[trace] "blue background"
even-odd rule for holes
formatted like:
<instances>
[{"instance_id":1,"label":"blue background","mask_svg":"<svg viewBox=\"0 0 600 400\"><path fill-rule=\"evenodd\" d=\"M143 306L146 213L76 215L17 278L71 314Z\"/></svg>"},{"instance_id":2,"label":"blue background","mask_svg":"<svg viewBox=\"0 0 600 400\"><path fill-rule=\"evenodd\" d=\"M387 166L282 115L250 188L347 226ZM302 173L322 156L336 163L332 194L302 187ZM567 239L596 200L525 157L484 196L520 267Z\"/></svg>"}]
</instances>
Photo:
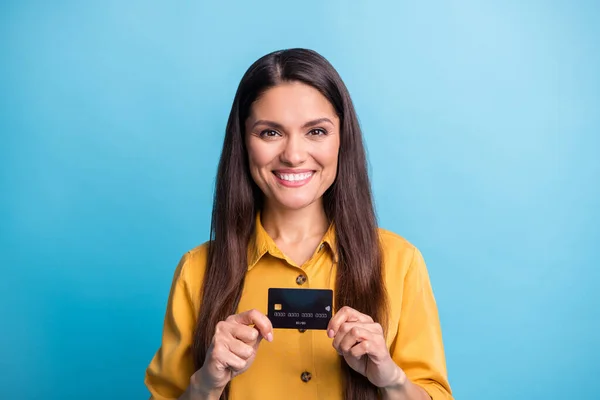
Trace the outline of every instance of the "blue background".
<instances>
[{"instance_id":1,"label":"blue background","mask_svg":"<svg viewBox=\"0 0 600 400\"><path fill-rule=\"evenodd\" d=\"M597 362L600 357L599 277L600 213L600 4L592 1L501 1L493 2L371 1L143 2L5 1L0 5L0 312L0 385L3 399L145 399L144 371L158 345L171 276L181 254L208 238L212 187L229 108L240 77L253 60L275 49L300 46L318 50L334 64L351 90L366 137L380 224L410 239L425 254L440 311L450 379L457 399L597 399Z\"/></svg>"}]
</instances>

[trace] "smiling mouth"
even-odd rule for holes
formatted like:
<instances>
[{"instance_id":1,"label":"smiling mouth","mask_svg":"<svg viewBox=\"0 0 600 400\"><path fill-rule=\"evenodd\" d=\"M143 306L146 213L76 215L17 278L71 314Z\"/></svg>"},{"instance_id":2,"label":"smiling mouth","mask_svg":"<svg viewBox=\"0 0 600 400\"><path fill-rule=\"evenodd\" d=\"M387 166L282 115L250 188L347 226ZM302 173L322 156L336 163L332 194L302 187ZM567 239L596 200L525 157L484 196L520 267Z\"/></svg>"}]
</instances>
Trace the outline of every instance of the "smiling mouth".
<instances>
[{"instance_id":1,"label":"smiling mouth","mask_svg":"<svg viewBox=\"0 0 600 400\"><path fill-rule=\"evenodd\" d=\"M312 177L313 176L315 171L304 172L300 173L282 173L275 171L273 171L274 175L278 178L283 181L292 183L295 182L301 182L306 180Z\"/></svg>"}]
</instances>

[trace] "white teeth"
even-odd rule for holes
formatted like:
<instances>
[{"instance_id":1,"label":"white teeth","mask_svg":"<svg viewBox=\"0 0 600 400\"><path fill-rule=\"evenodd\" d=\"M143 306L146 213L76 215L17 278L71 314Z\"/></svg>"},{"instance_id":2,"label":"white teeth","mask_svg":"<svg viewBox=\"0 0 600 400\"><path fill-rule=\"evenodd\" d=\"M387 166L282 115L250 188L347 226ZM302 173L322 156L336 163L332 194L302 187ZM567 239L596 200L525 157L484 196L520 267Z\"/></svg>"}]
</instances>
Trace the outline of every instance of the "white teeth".
<instances>
[{"instance_id":1,"label":"white teeth","mask_svg":"<svg viewBox=\"0 0 600 400\"><path fill-rule=\"evenodd\" d=\"M308 172L310 173L290 174L285 174L277 173L277 175L280 179L293 182L296 181L301 181L307 179L312 176L313 172Z\"/></svg>"}]
</instances>

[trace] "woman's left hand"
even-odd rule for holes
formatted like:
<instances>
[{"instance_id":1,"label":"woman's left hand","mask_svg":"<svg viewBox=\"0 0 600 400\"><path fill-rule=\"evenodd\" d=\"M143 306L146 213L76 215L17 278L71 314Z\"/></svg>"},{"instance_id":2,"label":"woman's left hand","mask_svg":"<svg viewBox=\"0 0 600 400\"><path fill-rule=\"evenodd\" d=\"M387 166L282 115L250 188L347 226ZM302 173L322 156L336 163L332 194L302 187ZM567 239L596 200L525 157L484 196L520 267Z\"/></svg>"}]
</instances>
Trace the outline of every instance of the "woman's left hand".
<instances>
[{"instance_id":1,"label":"woman's left hand","mask_svg":"<svg viewBox=\"0 0 600 400\"><path fill-rule=\"evenodd\" d=\"M380 388L402 385L406 380L405 374L392 359L387 347L382 326L374 322L371 317L349 307L344 307L332 317L327 328L329 337L334 339L333 346L344 358L351 368L368 378L371 383Z\"/></svg>"}]
</instances>

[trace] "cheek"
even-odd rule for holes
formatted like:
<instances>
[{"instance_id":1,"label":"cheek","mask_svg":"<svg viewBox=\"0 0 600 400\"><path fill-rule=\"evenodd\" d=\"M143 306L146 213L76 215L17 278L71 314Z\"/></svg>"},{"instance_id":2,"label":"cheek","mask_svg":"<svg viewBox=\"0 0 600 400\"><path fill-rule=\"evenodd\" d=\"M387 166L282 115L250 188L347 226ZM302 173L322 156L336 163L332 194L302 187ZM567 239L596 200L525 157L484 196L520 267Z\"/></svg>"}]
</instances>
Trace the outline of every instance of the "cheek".
<instances>
[{"instance_id":1,"label":"cheek","mask_svg":"<svg viewBox=\"0 0 600 400\"><path fill-rule=\"evenodd\" d=\"M336 173L338 160L339 150L339 143L331 143L331 145L322 148L318 156L319 162L323 167L327 169L329 174L335 175Z\"/></svg>"},{"instance_id":2,"label":"cheek","mask_svg":"<svg viewBox=\"0 0 600 400\"><path fill-rule=\"evenodd\" d=\"M253 174L258 170L270 164L271 158L269 152L263 147L265 146L260 146L260 143L248 143L248 157L251 171L253 171Z\"/></svg>"}]
</instances>

